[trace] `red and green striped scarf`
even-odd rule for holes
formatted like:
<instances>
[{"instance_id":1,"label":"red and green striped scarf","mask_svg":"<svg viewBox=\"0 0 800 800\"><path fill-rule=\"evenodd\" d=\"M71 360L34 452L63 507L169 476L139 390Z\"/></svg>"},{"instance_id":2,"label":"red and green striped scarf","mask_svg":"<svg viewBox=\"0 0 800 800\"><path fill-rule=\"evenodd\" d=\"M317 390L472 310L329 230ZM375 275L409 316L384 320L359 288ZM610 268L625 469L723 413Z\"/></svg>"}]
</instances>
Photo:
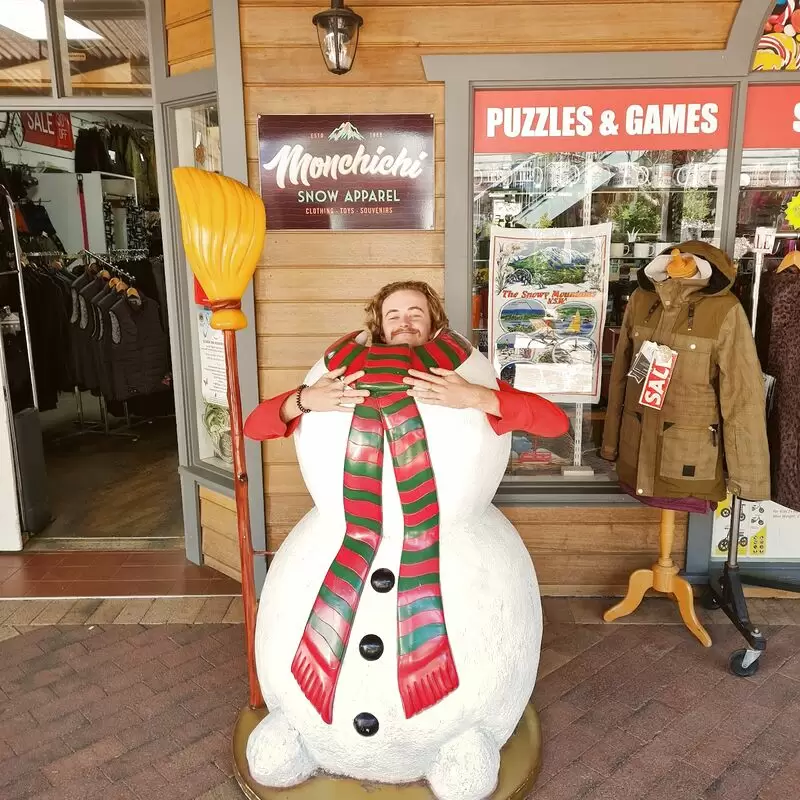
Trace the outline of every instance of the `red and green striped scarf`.
<instances>
[{"instance_id":1,"label":"red and green striped scarf","mask_svg":"<svg viewBox=\"0 0 800 800\"><path fill-rule=\"evenodd\" d=\"M369 399L354 408L344 467L344 504L346 527L343 543L324 579L293 662L292 672L305 695L327 723L331 723L335 691L358 604L382 536L382 479L384 436L388 440L403 512L404 540L398 579L397 623L398 683L406 718L429 708L458 687L459 680L447 635L439 576L439 502L423 424L414 398L408 395L403 379L411 368L427 372L433 367L456 369L472 352L468 341L446 329L429 342L419 347L374 344L368 348L356 342L357 332L342 338L325 355L329 371L346 365L348 373L364 369L365 375L357 385L370 391Z\"/></svg>"}]
</instances>

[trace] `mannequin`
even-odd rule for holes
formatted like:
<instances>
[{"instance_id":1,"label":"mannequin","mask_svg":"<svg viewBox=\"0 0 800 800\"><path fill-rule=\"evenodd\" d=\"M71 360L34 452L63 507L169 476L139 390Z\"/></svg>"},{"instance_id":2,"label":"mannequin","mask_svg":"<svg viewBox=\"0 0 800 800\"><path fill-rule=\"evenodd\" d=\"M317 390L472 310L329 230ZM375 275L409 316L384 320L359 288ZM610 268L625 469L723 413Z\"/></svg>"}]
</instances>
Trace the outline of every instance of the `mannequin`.
<instances>
[{"instance_id":1,"label":"mannequin","mask_svg":"<svg viewBox=\"0 0 800 800\"><path fill-rule=\"evenodd\" d=\"M710 636L695 614L693 592L691 586L686 580L678 576L679 569L672 559L671 554L674 540L676 510L661 508L660 557L651 569L636 570L630 577L627 595L622 601L605 612L604 621L610 622L635 612L649 588L671 596L677 601L682 618L687 627L705 647L712 645ZM700 276L696 260L691 254L683 254L676 247L672 252L666 267L667 280L697 280Z\"/></svg>"},{"instance_id":2,"label":"mannequin","mask_svg":"<svg viewBox=\"0 0 800 800\"><path fill-rule=\"evenodd\" d=\"M677 577L678 569L671 557L676 511L707 513L729 493L751 501L770 500L770 460L767 440L763 376L747 316L731 289L737 273L731 259L718 248L702 241L689 241L657 257L637 274L638 288L631 294L621 329L609 380L608 401L601 456L615 462L621 488L643 503L661 509L660 556L653 568L632 573L627 598L606 613L608 622L635 610L649 587L676 597L685 624L705 646L711 641L694 614L691 586Z\"/></svg>"}]
</instances>

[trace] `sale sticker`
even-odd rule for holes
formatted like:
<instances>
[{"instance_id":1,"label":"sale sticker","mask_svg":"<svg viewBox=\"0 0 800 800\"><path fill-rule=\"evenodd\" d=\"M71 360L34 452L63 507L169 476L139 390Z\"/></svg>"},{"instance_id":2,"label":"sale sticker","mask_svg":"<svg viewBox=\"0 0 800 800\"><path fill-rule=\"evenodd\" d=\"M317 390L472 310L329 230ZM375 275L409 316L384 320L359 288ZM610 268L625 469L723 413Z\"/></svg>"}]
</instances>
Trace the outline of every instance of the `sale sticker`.
<instances>
[{"instance_id":1,"label":"sale sticker","mask_svg":"<svg viewBox=\"0 0 800 800\"><path fill-rule=\"evenodd\" d=\"M23 112L21 116L24 131L23 138L25 142L42 145L68 151L74 150L74 139L70 113L62 112L35 111L31 112Z\"/></svg>"},{"instance_id":2,"label":"sale sticker","mask_svg":"<svg viewBox=\"0 0 800 800\"><path fill-rule=\"evenodd\" d=\"M729 86L689 87L668 87L555 90L545 89L477 90L474 97L474 153L588 152L593 151L724 149L728 146L733 89Z\"/></svg>"},{"instance_id":3,"label":"sale sticker","mask_svg":"<svg viewBox=\"0 0 800 800\"><path fill-rule=\"evenodd\" d=\"M665 346L658 346L648 341L645 345L652 345L653 358L643 386L639 401L641 405L660 411L663 407L666 394L673 375L678 353Z\"/></svg>"}]
</instances>

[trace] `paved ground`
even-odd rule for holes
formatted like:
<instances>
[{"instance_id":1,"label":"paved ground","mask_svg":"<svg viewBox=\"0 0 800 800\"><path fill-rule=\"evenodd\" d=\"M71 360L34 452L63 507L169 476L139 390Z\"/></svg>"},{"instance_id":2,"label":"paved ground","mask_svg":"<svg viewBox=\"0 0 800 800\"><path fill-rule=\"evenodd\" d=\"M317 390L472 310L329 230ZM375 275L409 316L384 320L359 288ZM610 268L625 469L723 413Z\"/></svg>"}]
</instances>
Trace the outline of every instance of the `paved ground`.
<instances>
[{"instance_id":1,"label":"paved ground","mask_svg":"<svg viewBox=\"0 0 800 800\"><path fill-rule=\"evenodd\" d=\"M246 697L241 625L218 622L241 619L238 601L169 598L161 600L51 601L0 602L0 723L0 798L49 800L172 800L185 797L218 800L241 797L231 776L230 728ZM647 601L632 624L598 625L605 602L547 600L542 663L535 695L545 733L544 765L534 797L538 800L784 800L797 797L800 783L800 601L758 601L752 604L754 615L772 623L768 653L757 676L738 680L726 672L727 657L741 642L722 618L711 630L715 645L706 651L682 628L669 601Z\"/></svg>"}]
</instances>

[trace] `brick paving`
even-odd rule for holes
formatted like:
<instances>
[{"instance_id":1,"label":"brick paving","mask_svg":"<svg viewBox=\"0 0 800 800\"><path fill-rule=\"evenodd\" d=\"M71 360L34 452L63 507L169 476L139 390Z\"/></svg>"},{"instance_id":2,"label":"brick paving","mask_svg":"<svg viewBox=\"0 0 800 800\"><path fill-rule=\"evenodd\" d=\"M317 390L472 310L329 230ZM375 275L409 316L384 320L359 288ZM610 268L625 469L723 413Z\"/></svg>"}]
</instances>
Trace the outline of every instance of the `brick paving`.
<instances>
[{"instance_id":1,"label":"brick paving","mask_svg":"<svg viewBox=\"0 0 800 800\"><path fill-rule=\"evenodd\" d=\"M247 700L240 601L217 598L141 601L0 601L0 799L58 800L195 798L217 800L242 797L232 777L230 734L237 712ZM621 624L601 625L599 615L609 601L546 599L542 660L535 696L544 729L544 758L534 800L787 800L798 796L800 781L800 601L750 601L754 616L782 621L768 629L769 645L758 674L746 680L727 673L728 656L742 641L723 617L702 615L711 628L714 647L703 649L682 626L670 601L646 600L639 625L636 614Z\"/></svg>"}]
</instances>

